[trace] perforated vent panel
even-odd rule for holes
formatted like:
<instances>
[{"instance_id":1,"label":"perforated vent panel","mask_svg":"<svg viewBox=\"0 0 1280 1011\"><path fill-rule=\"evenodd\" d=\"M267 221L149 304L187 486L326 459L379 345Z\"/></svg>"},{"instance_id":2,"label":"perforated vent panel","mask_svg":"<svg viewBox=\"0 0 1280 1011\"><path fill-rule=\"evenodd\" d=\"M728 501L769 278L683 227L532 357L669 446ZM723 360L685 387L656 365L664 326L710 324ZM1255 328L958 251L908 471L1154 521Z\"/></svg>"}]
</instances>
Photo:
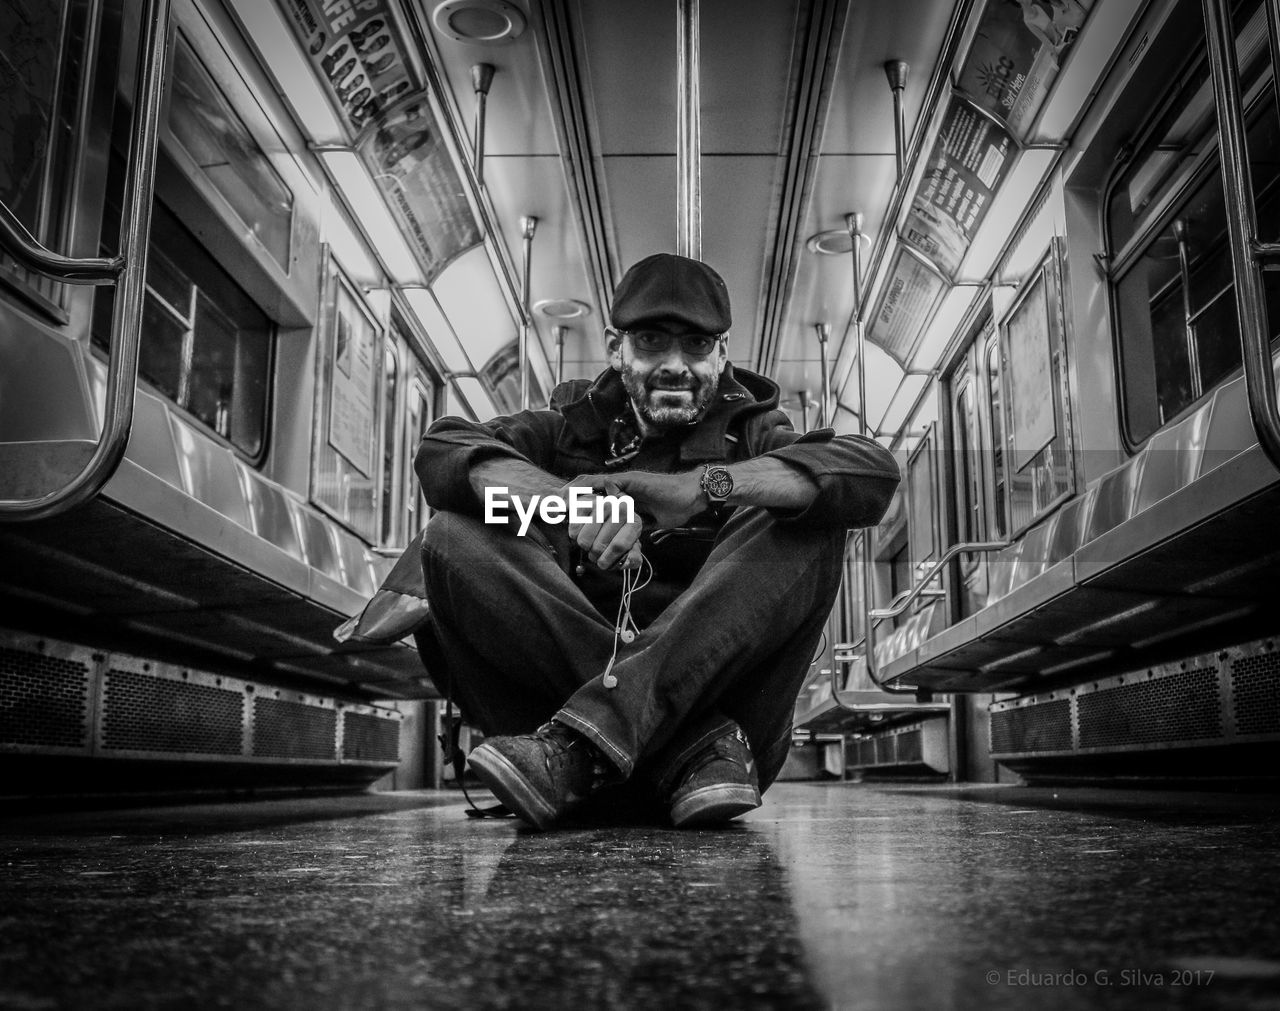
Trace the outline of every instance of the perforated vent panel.
<instances>
[{"instance_id":1,"label":"perforated vent panel","mask_svg":"<svg viewBox=\"0 0 1280 1011\"><path fill-rule=\"evenodd\" d=\"M1090 693L1083 693L1077 698L1080 748L1114 746L1196 740L1218 737L1223 734L1221 705L1218 692L1217 667L1207 667L1178 672L1166 677L1135 681Z\"/></svg>"},{"instance_id":2,"label":"perforated vent panel","mask_svg":"<svg viewBox=\"0 0 1280 1011\"><path fill-rule=\"evenodd\" d=\"M254 754L261 757L334 760L337 756L337 713L333 710L285 700L260 698L255 699L254 720Z\"/></svg>"},{"instance_id":3,"label":"perforated vent panel","mask_svg":"<svg viewBox=\"0 0 1280 1011\"><path fill-rule=\"evenodd\" d=\"M875 743L875 758L876 764L889 764L893 763L895 756L895 749L893 737L884 736L876 738Z\"/></svg>"},{"instance_id":4,"label":"perforated vent panel","mask_svg":"<svg viewBox=\"0 0 1280 1011\"><path fill-rule=\"evenodd\" d=\"M380 718L376 716L348 711L343 714L343 759L348 760L381 761L398 761L400 724L396 720Z\"/></svg>"},{"instance_id":5,"label":"perforated vent panel","mask_svg":"<svg viewBox=\"0 0 1280 1011\"><path fill-rule=\"evenodd\" d=\"M998 754L1069 750L1072 746L1070 699L1063 698L1036 705L1010 709L991 713L991 752Z\"/></svg>"},{"instance_id":6,"label":"perforated vent panel","mask_svg":"<svg viewBox=\"0 0 1280 1011\"><path fill-rule=\"evenodd\" d=\"M1235 659L1231 667L1231 676L1236 732L1240 734L1274 733L1280 731L1280 653L1270 652Z\"/></svg>"},{"instance_id":7,"label":"perforated vent panel","mask_svg":"<svg viewBox=\"0 0 1280 1011\"><path fill-rule=\"evenodd\" d=\"M158 752L240 755L243 747L243 693L228 689L167 679L137 672L110 669L106 676L101 727L102 747L109 750L136 750Z\"/></svg>"},{"instance_id":8,"label":"perforated vent panel","mask_svg":"<svg viewBox=\"0 0 1280 1011\"><path fill-rule=\"evenodd\" d=\"M83 747L87 739L87 719L89 683L89 667L86 663L49 656L39 652L0 648L0 743L56 747Z\"/></svg>"},{"instance_id":9,"label":"perforated vent panel","mask_svg":"<svg viewBox=\"0 0 1280 1011\"><path fill-rule=\"evenodd\" d=\"M898 739L897 759L899 763L918 762L923 762L923 744L921 731L917 729L899 734Z\"/></svg>"},{"instance_id":10,"label":"perforated vent panel","mask_svg":"<svg viewBox=\"0 0 1280 1011\"><path fill-rule=\"evenodd\" d=\"M876 751L876 745L874 740L867 739L858 742L858 764L863 765L871 765L875 763Z\"/></svg>"}]
</instances>

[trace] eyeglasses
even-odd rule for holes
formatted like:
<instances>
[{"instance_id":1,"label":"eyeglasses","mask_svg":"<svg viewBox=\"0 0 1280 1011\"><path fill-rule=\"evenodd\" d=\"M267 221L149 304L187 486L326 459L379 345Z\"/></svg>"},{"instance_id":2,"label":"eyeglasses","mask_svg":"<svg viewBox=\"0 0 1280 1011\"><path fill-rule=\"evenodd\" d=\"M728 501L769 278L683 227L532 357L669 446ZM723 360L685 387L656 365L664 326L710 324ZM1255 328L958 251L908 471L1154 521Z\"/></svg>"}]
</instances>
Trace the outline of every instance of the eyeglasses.
<instances>
[{"instance_id":1,"label":"eyeglasses","mask_svg":"<svg viewBox=\"0 0 1280 1011\"><path fill-rule=\"evenodd\" d=\"M630 336L636 349L646 353L664 353L669 349L673 340L678 340L684 353L693 357L707 357L715 348L717 343L726 335L688 334L677 336L655 331L614 331L622 335Z\"/></svg>"}]
</instances>

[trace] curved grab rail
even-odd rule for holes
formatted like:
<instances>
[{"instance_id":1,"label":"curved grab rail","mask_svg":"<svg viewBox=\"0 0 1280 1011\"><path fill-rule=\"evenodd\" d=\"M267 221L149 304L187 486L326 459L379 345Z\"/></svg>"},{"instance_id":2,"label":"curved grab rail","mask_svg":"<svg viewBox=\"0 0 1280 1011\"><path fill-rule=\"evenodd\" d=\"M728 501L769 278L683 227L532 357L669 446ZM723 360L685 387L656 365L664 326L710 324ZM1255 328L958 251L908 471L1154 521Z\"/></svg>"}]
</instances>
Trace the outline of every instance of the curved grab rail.
<instances>
[{"instance_id":1,"label":"curved grab rail","mask_svg":"<svg viewBox=\"0 0 1280 1011\"><path fill-rule=\"evenodd\" d=\"M866 610L863 635L854 643L838 644L833 648L833 656L842 651L846 656L835 658L846 662L855 658L854 650L862 645L869 679L881 691L891 694L916 695L919 690L914 687L901 687L888 685L881 681L874 659L874 629L880 622L900 615L924 591L926 586L941 574L946 566L960 554L993 552L1009 547L1012 542L1006 541L962 542L950 547L911 589L899 595L888 608ZM838 704L848 707L854 704L845 701L836 666L833 662L831 672L832 696ZM871 600L871 565L868 558L863 561L863 601ZM866 535L863 531L862 536L865 545Z\"/></svg>"},{"instance_id":2,"label":"curved grab rail","mask_svg":"<svg viewBox=\"0 0 1280 1011\"><path fill-rule=\"evenodd\" d=\"M1254 194L1250 174L1240 81L1228 0L1202 0L1211 74L1219 126L1221 172L1225 197L1228 234L1235 280L1244 376L1252 421L1259 443L1273 465L1280 470L1280 414L1271 357L1264 295L1259 265L1275 258L1276 246L1257 242ZM1268 42L1273 66L1280 65L1280 0L1265 0L1268 19Z\"/></svg>"},{"instance_id":3,"label":"curved grab rail","mask_svg":"<svg viewBox=\"0 0 1280 1011\"><path fill-rule=\"evenodd\" d=\"M0 245L26 269L67 283L96 285L114 283L124 268L124 258L120 256L109 258L71 258L51 251L37 241L6 204L0 201Z\"/></svg>"},{"instance_id":4,"label":"curved grab rail","mask_svg":"<svg viewBox=\"0 0 1280 1011\"><path fill-rule=\"evenodd\" d=\"M28 268L70 283L117 283L110 338L103 426L91 456L82 469L63 486L37 498L0 500L0 521L19 522L48 518L82 503L97 494L114 473L124 455L131 430L137 378L155 164L161 104L167 68L171 0L149 0L143 15L143 35L138 53L126 180L122 208L120 255L112 260L94 258L74 260L51 253L37 242L6 207L0 218L0 237L9 252Z\"/></svg>"}]
</instances>

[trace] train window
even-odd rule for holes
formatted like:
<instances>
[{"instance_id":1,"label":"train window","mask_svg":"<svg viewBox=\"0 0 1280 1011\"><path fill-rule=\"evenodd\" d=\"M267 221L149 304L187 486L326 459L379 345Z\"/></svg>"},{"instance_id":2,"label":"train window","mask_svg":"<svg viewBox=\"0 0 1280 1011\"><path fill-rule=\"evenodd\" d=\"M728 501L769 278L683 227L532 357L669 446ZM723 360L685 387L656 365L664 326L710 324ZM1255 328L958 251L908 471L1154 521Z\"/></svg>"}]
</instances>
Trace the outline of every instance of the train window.
<instances>
[{"instance_id":1,"label":"train window","mask_svg":"<svg viewBox=\"0 0 1280 1011\"><path fill-rule=\"evenodd\" d=\"M186 40L180 34L174 55L173 84L168 117L169 130L204 175L281 267L288 268L293 204L293 195Z\"/></svg>"},{"instance_id":2,"label":"train window","mask_svg":"<svg viewBox=\"0 0 1280 1011\"><path fill-rule=\"evenodd\" d=\"M383 409L382 426L383 430L382 489L382 532L384 543L394 542L399 510L397 506L402 499L395 493L397 472L396 468L399 437L397 422L398 412L399 364L396 340L389 340L384 344L383 391Z\"/></svg>"},{"instance_id":3,"label":"train window","mask_svg":"<svg viewBox=\"0 0 1280 1011\"><path fill-rule=\"evenodd\" d=\"M264 449L274 325L206 251L162 201L156 200L153 206L139 372L143 379L251 460L259 459ZM93 343L105 350L109 338L113 300L111 289L103 289L95 297L92 335ZM119 217L119 208L108 204L107 222Z\"/></svg>"},{"instance_id":4,"label":"train window","mask_svg":"<svg viewBox=\"0 0 1280 1011\"><path fill-rule=\"evenodd\" d=\"M963 542L979 539L983 532L983 498L982 467L979 453L980 439L978 428L979 423L974 396L974 384L967 374L956 389L953 407L953 423L955 435L955 451L958 539ZM976 564L978 559L972 558L969 564Z\"/></svg>"},{"instance_id":5,"label":"train window","mask_svg":"<svg viewBox=\"0 0 1280 1011\"><path fill-rule=\"evenodd\" d=\"M31 0L25 3L0 3L0 35L5 41L0 53L0 200L37 239L58 249L71 205L70 192L74 162L81 133L79 119L93 4L86 0ZM0 252L0 278L19 282L19 292L37 292L45 301L54 299L55 283L27 272Z\"/></svg>"},{"instance_id":6,"label":"train window","mask_svg":"<svg viewBox=\"0 0 1280 1011\"><path fill-rule=\"evenodd\" d=\"M379 328L362 298L335 266L330 278L326 325L320 343L319 362L320 378L313 457L312 501L373 543L378 540L381 514L377 501L382 488L377 445L377 432L383 388Z\"/></svg>"},{"instance_id":7,"label":"train window","mask_svg":"<svg viewBox=\"0 0 1280 1011\"><path fill-rule=\"evenodd\" d=\"M995 539L1002 539L1007 535L1006 504L1007 482L1004 463L1004 433L1001 385L999 342L993 328L989 327L983 362L984 384L990 409L988 415L990 430L991 494L990 524L983 536Z\"/></svg>"},{"instance_id":8,"label":"train window","mask_svg":"<svg viewBox=\"0 0 1280 1011\"><path fill-rule=\"evenodd\" d=\"M913 571L918 574L937 556L937 526L935 520L935 493L933 450L933 429L921 440L908 460L907 474L908 530L910 549L910 559Z\"/></svg>"},{"instance_id":9,"label":"train window","mask_svg":"<svg viewBox=\"0 0 1280 1011\"><path fill-rule=\"evenodd\" d=\"M409 514L407 534L410 539L424 528L429 517L426 502L411 464L418 446L434 418L433 413L433 388L425 376L420 374L412 383L409 395L406 458L410 465L405 467L406 497L409 508Z\"/></svg>"},{"instance_id":10,"label":"train window","mask_svg":"<svg viewBox=\"0 0 1280 1011\"><path fill-rule=\"evenodd\" d=\"M1216 122L1207 68L1202 61L1174 92L1132 158L1112 183L1107 200L1108 245L1114 261L1112 278L1125 430L1135 446L1190 407L1241 365L1232 268L1227 245L1225 207L1216 151ZM1254 2L1237 11L1235 24L1244 26L1236 39L1246 94L1252 101L1247 128L1260 231L1265 235L1280 234L1280 194L1275 167L1280 160L1280 130L1269 88L1264 89L1266 13ZM1270 319L1280 319L1280 282L1270 273L1264 275Z\"/></svg>"}]
</instances>

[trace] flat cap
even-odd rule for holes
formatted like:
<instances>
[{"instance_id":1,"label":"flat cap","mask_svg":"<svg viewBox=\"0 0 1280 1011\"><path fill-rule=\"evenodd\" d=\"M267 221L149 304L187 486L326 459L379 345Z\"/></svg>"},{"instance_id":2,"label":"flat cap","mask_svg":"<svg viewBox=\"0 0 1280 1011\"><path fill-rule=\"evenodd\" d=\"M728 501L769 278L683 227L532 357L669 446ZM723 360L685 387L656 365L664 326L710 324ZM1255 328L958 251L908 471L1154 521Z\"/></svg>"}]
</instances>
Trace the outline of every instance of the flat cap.
<instances>
[{"instance_id":1,"label":"flat cap","mask_svg":"<svg viewBox=\"0 0 1280 1011\"><path fill-rule=\"evenodd\" d=\"M717 272L701 261L668 253L658 253L641 260L628 270L616 288L610 317L612 325L621 330L630 330L640 324L661 322L682 324L699 333L720 334L727 332L732 324L727 286Z\"/></svg>"}]
</instances>

